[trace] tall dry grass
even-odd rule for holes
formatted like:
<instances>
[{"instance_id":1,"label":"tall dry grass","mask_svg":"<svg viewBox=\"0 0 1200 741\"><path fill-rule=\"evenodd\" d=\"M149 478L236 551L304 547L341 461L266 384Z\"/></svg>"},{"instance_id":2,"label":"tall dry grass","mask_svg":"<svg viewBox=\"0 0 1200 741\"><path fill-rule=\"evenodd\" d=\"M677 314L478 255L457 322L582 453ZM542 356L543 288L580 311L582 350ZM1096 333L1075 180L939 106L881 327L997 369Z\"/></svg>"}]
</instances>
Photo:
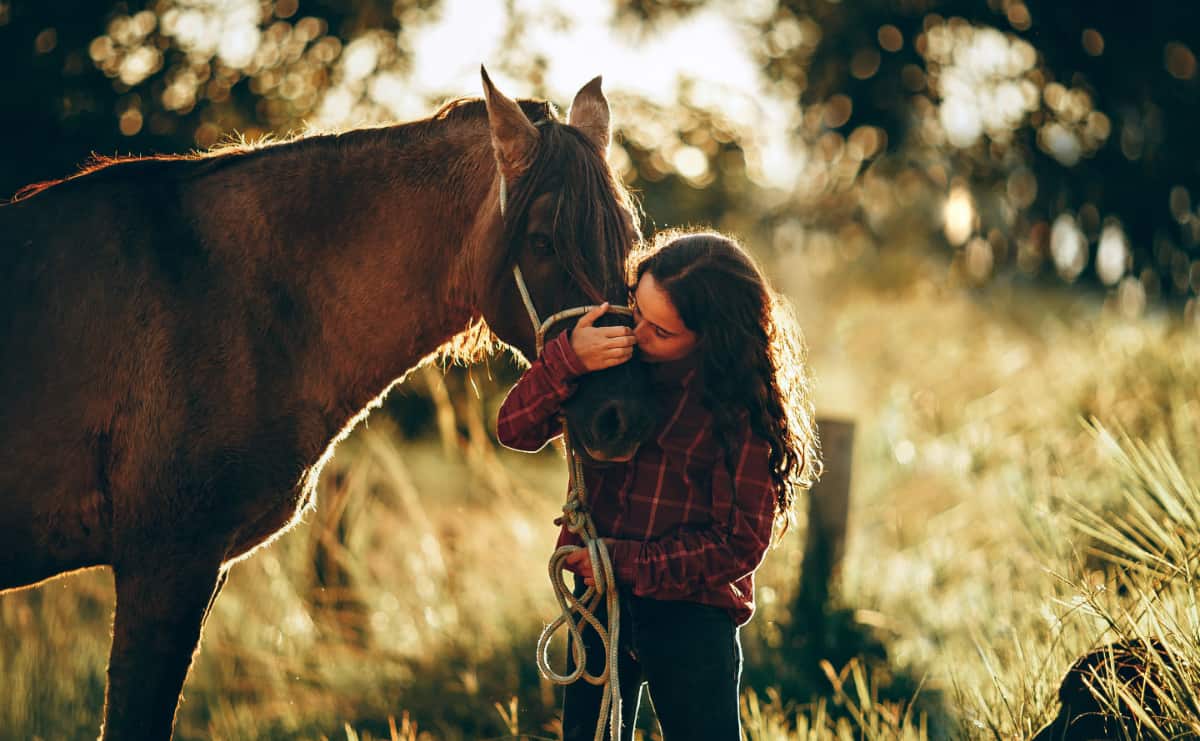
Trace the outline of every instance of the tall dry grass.
<instances>
[{"instance_id":1,"label":"tall dry grass","mask_svg":"<svg viewBox=\"0 0 1200 741\"><path fill-rule=\"evenodd\" d=\"M851 531L835 604L842 650L859 658L799 668L784 665L802 548L803 525L770 555L760 572L759 613L742 632L747 661L743 714L748 739L1023 738L1056 714L1055 689L1075 657L1119 637L1161 640L1190 667L1200 666L1195 579L1200 363L1195 330L1156 316L1130 321L1106 312L1097 302L1002 282L985 291L960 290L941 264L898 251L833 273L814 274L803 254L782 256L773 271L794 302L809 336L822 410L857 420ZM325 472L318 510L286 537L236 567L211 619L185 691L179 738L555 738L558 695L535 674L535 636L556 608L544 575L566 471L556 451L518 455L494 446L488 428L505 389L478 370L474 392L458 388L462 377L427 370L398 392L434 400L437 433L409 440L378 414L346 440ZM96 570L0 599L0 738L88 738L99 725L111 607L111 576ZM1164 695L1176 716L1150 720L1165 735L1187 733L1200 679L1172 668ZM786 696L779 688L801 669L820 696ZM1120 687L1098 688L1119 699Z\"/></svg>"}]
</instances>

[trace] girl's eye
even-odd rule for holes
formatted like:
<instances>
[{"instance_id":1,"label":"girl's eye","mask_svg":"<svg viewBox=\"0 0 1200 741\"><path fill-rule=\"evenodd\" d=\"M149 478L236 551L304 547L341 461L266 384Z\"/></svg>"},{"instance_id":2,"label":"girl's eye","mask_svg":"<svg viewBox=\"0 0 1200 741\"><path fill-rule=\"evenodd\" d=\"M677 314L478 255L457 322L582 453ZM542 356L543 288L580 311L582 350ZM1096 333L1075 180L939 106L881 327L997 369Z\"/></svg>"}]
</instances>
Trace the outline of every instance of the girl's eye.
<instances>
[{"instance_id":1,"label":"girl's eye","mask_svg":"<svg viewBox=\"0 0 1200 741\"><path fill-rule=\"evenodd\" d=\"M660 328L656 328L655 334L660 338L667 339L671 337L671 335Z\"/></svg>"},{"instance_id":2,"label":"girl's eye","mask_svg":"<svg viewBox=\"0 0 1200 741\"><path fill-rule=\"evenodd\" d=\"M532 251L540 256L547 256L553 253L553 246L549 237L542 234L534 234L529 236L528 243Z\"/></svg>"}]
</instances>

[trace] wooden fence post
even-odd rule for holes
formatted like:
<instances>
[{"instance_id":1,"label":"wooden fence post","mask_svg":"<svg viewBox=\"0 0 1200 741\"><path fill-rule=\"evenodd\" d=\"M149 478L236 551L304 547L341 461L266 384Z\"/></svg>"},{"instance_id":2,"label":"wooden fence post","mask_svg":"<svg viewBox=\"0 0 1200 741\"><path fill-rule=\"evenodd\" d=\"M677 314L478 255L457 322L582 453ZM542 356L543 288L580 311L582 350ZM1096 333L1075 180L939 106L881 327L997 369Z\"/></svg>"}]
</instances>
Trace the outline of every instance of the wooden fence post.
<instances>
[{"instance_id":1,"label":"wooden fence post","mask_svg":"<svg viewBox=\"0 0 1200 741\"><path fill-rule=\"evenodd\" d=\"M854 423L850 421L818 418L817 422L825 471L809 493L807 541L802 566L799 592L792 618L807 622L824 614L829 595L831 583L838 571L845 547L849 509Z\"/></svg>"}]
</instances>

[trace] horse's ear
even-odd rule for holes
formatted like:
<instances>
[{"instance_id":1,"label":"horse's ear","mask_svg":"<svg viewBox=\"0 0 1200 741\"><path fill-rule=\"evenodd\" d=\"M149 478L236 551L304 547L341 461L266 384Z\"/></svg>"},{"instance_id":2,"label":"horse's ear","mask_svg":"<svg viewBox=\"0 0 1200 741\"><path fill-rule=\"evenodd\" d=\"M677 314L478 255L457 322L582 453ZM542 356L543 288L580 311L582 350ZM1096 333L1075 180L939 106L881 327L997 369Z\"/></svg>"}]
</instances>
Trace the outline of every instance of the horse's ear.
<instances>
[{"instance_id":1,"label":"horse's ear","mask_svg":"<svg viewBox=\"0 0 1200 741\"><path fill-rule=\"evenodd\" d=\"M611 138L610 125L610 112L608 102L601 88L602 82L601 76L597 76L581 88L575 97L568 114L568 123L583 132L606 156Z\"/></svg>"},{"instance_id":2,"label":"horse's ear","mask_svg":"<svg viewBox=\"0 0 1200 741\"><path fill-rule=\"evenodd\" d=\"M481 64L481 74L494 154L501 173L511 181L524 172L533 161L538 139L538 131L525 115L518 104L504 95L495 88L486 71Z\"/></svg>"}]
</instances>

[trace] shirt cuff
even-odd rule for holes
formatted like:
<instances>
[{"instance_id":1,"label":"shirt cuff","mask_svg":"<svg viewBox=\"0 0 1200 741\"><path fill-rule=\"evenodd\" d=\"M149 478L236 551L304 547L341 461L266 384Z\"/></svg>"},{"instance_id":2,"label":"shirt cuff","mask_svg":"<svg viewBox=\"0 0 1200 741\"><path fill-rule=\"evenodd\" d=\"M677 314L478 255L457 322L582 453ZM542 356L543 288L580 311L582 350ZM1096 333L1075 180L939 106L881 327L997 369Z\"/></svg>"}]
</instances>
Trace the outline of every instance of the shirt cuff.
<instances>
[{"instance_id":1,"label":"shirt cuff","mask_svg":"<svg viewBox=\"0 0 1200 741\"><path fill-rule=\"evenodd\" d=\"M570 380L587 372L582 361L575 352L569 341L569 331L564 331L544 346L542 358L547 368L555 377L565 380Z\"/></svg>"},{"instance_id":2,"label":"shirt cuff","mask_svg":"<svg viewBox=\"0 0 1200 741\"><path fill-rule=\"evenodd\" d=\"M631 586L635 583L637 570L637 559L641 549L641 543L633 540L612 540L607 547L614 571L614 578L619 585Z\"/></svg>"}]
</instances>

